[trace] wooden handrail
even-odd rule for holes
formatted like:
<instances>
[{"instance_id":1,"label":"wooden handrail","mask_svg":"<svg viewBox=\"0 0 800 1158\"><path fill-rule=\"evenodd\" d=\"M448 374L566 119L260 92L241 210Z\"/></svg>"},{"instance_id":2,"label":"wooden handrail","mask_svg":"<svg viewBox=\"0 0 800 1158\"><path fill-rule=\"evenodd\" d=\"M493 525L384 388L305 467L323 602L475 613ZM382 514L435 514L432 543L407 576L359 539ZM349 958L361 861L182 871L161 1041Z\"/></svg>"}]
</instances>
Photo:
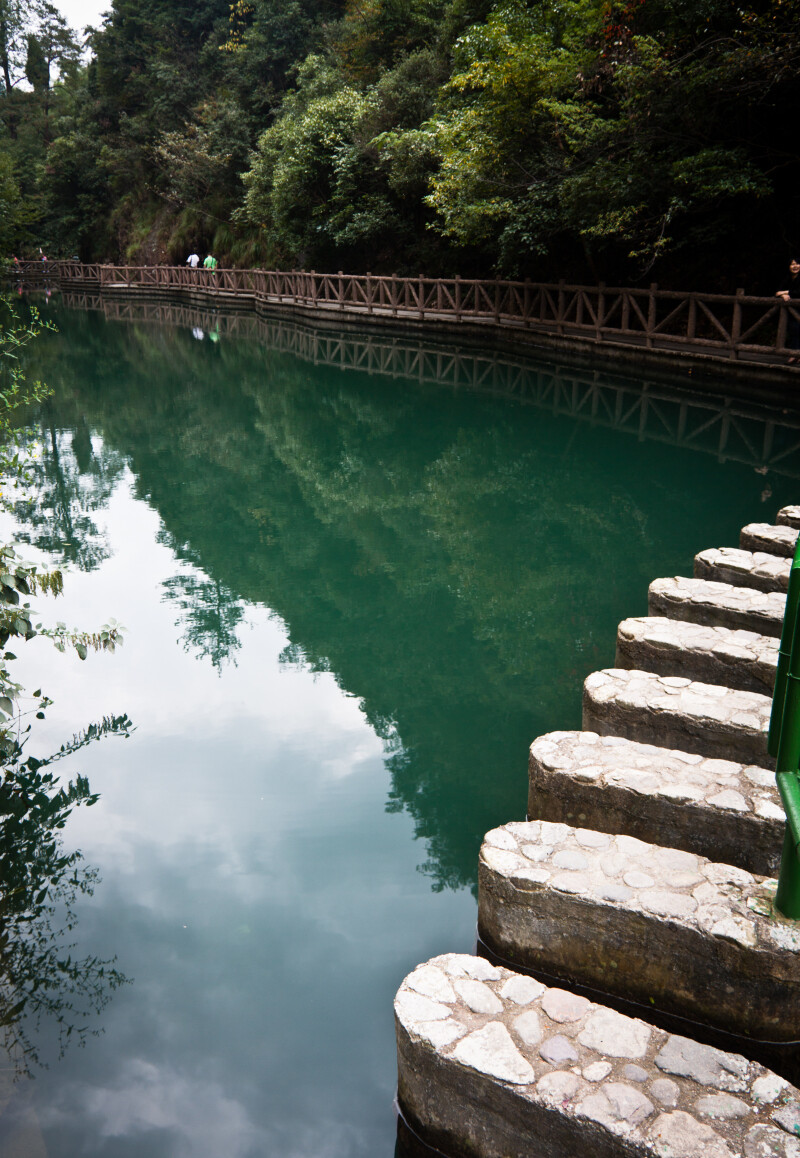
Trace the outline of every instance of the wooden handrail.
<instances>
[{"instance_id":1,"label":"wooden handrail","mask_svg":"<svg viewBox=\"0 0 800 1158\"><path fill-rule=\"evenodd\" d=\"M129 266L66 261L9 263L6 274L24 279L49 280L67 286L146 287L170 290L201 290L229 296L243 296L263 302L358 314L491 324L596 342L681 352L696 351L729 358L788 353L787 338L800 324L800 308L773 296L687 292L660 289L655 283L647 288L574 285L566 282L541 283L460 278L401 277L387 275L227 269L211 270L164 266Z\"/></svg>"}]
</instances>

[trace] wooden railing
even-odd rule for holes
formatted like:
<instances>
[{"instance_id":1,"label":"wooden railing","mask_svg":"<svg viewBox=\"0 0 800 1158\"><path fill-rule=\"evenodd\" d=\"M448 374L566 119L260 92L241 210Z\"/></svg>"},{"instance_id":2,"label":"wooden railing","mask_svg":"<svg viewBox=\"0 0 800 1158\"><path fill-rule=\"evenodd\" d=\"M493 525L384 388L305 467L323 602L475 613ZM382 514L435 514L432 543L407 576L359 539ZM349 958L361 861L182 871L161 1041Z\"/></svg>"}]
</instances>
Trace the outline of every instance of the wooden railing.
<instances>
[{"instance_id":1,"label":"wooden railing","mask_svg":"<svg viewBox=\"0 0 800 1158\"><path fill-rule=\"evenodd\" d=\"M654 284L645 289L503 281L317 273L313 271L209 270L162 266L128 266L50 262L46 274L64 286L201 290L230 297L240 294L262 302L353 314L487 324L597 342L663 351L698 352L721 358L787 362L791 349L786 345L794 321L800 327L800 309L776 297L747 296L742 290L733 295L661 290ZM40 278L44 275L41 263L22 263L21 273L30 265Z\"/></svg>"}]
</instances>

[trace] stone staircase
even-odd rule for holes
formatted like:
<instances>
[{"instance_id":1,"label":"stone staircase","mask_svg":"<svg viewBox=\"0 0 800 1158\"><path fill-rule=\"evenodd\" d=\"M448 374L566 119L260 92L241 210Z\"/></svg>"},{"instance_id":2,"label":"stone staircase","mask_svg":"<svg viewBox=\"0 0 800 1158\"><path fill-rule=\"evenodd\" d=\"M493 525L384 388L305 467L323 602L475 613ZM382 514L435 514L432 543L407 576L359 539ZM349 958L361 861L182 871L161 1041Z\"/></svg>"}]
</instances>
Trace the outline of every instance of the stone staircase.
<instances>
[{"instance_id":1,"label":"stone staircase","mask_svg":"<svg viewBox=\"0 0 800 1158\"><path fill-rule=\"evenodd\" d=\"M761 767L640 742L586 731L550 733L538 738L530 748L528 815L610 834L620 834L710 857L714 861L737 865L753 873L772 876L778 872L784 827L784 816L773 772Z\"/></svg>"},{"instance_id":2,"label":"stone staircase","mask_svg":"<svg viewBox=\"0 0 800 1158\"><path fill-rule=\"evenodd\" d=\"M694 559L694 578L713 581L760 591L786 593L791 562L790 558L774 555L764 552L752 552L747 550L723 547L700 552Z\"/></svg>"},{"instance_id":3,"label":"stone staircase","mask_svg":"<svg viewBox=\"0 0 800 1158\"><path fill-rule=\"evenodd\" d=\"M782 919L772 905L785 822L766 742L786 587L800 523L800 506L781 510L775 526L754 523L742 529L739 548L702 551L695 559L694 578L657 579L649 588L649 616L622 621L618 631L616 667L591 674L584 683L583 732L553 732L534 741L530 751L528 821L509 823L485 835L479 865L479 937L499 965L468 957L436 958L406 978L396 1000L400 1109L420 1135L449 1154L479 1158L574 1158L580 1155L657 1155L674 1158L800 1158L800 1091L751 1059L767 1057L794 1078L800 1067L791 1043L800 1041L800 923ZM670 1031L670 1017L683 1019L707 1040L739 1040L736 1054ZM660 1028L588 1000L600 993L629 1010L650 1009Z\"/></svg>"},{"instance_id":4,"label":"stone staircase","mask_svg":"<svg viewBox=\"0 0 800 1158\"><path fill-rule=\"evenodd\" d=\"M742 629L766 636L780 638L785 604L785 594L781 591L765 591L697 578L673 577L654 580L648 591L648 607L650 615L662 617L675 621L686 621L707 626Z\"/></svg>"}]
</instances>

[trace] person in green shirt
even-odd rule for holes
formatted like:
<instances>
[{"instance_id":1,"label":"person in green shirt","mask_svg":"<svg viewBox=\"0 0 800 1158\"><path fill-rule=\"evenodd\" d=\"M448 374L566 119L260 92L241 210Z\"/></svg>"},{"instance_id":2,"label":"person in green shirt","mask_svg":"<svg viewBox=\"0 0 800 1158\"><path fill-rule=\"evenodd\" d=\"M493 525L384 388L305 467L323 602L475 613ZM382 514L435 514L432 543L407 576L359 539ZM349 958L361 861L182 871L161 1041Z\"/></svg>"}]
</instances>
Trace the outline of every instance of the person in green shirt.
<instances>
[{"instance_id":1,"label":"person in green shirt","mask_svg":"<svg viewBox=\"0 0 800 1158\"><path fill-rule=\"evenodd\" d=\"M210 254L208 254L204 260L203 267L210 270L216 270L218 264L217 259Z\"/></svg>"}]
</instances>

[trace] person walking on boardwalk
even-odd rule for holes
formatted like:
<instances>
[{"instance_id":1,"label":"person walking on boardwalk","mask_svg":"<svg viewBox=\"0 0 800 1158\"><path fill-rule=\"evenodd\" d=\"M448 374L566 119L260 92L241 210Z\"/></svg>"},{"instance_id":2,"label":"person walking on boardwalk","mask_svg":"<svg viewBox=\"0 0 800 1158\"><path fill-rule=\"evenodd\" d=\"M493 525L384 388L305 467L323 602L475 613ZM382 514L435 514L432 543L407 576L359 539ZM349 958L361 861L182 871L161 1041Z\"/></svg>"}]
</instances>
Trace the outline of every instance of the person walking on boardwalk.
<instances>
[{"instance_id":1,"label":"person walking on boardwalk","mask_svg":"<svg viewBox=\"0 0 800 1158\"><path fill-rule=\"evenodd\" d=\"M217 269L218 263L217 259L210 253L209 253L204 260L203 265L204 268L213 271Z\"/></svg>"},{"instance_id":2,"label":"person walking on boardwalk","mask_svg":"<svg viewBox=\"0 0 800 1158\"><path fill-rule=\"evenodd\" d=\"M196 270L200 264L200 260L198 255L194 252L187 257L186 262L192 270Z\"/></svg>"},{"instance_id":3,"label":"person walking on boardwalk","mask_svg":"<svg viewBox=\"0 0 800 1158\"><path fill-rule=\"evenodd\" d=\"M776 294L782 300L793 305L795 310L800 312L800 262L794 256L789 263L789 273ZM788 364L796 364L800 358L800 320L790 311L787 320L786 347L793 352L788 360Z\"/></svg>"}]
</instances>

